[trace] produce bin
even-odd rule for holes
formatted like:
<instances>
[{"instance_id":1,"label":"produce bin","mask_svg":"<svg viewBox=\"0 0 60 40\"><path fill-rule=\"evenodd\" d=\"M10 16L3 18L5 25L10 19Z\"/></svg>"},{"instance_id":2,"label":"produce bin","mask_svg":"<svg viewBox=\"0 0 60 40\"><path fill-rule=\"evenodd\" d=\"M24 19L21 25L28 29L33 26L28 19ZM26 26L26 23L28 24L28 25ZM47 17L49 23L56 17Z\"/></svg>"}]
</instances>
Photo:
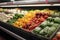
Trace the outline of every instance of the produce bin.
<instances>
[{"instance_id":1,"label":"produce bin","mask_svg":"<svg viewBox=\"0 0 60 40\"><path fill-rule=\"evenodd\" d=\"M17 28L12 25L8 24L9 23L5 23L1 21L0 22L0 26L1 26L6 29L22 37L28 40L51 40L56 33L60 28L59 26L54 32L55 33L51 33L53 34L49 36L51 37L46 37L33 33L34 32L29 32L20 28ZM47 8L51 10L56 10L60 11L59 7L60 9L60 6L40 6L36 7L38 6L35 6L31 7L18 7L25 10L33 10L37 9L42 10ZM10 7L1 7L5 9L5 8L10 9L12 8ZM16 7L11 7L14 8ZM55 17L57 16L52 16ZM49 16L50 16L50 15L49 14ZM59 17L59 16L58 15L58 17Z\"/></svg>"}]
</instances>

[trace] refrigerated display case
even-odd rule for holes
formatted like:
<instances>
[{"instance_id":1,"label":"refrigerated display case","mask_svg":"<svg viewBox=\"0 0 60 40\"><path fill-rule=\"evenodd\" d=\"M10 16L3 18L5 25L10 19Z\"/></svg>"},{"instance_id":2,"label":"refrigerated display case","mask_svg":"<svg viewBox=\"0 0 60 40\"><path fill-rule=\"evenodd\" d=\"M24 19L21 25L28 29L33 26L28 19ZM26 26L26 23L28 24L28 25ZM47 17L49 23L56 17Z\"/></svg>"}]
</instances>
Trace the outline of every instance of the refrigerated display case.
<instances>
[{"instance_id":1,"label":"refrigerated display case","mask_svg":"<svg viewBox=\"0 0 60 40\"><path fill-rule=\"evenodd\" d=\"M12 40L10 39L14 40L18 40L16 39L10 35L0 29L0 40Z\"/></svg>"},{"instance_id":2,"label":"refrigerated display case","mask_svg":"<svg viewBox=\"0 0 60 40\"><path fill-rule=\"evenodd\" d=\"M0 6L0 26L3 26L1 27L0 28L1 29L4 31L4 30L10 34L11 35L12 34L15 38L19 39L19 38L23 37L24 39L29 40L51 40L55 35L60 28L60 24L59 26L60 22L59 23L60 19L60 6L59 5L57 6L56 4L50 5L52 4L43 4L45 5L41 4L43 5L39 4L35 4L31 5L32 4L28 5L16 5L14 8L14 5L9 5L11 6L7 5L3 6L4 5ZM7 30L9 31L6 31ZM17 36L16 37L16 35L17 35ZM20 36L21 36L21 37L20 37Z\"/></svg>"},{"instance_id":3,"label":"refrigerated display case","mask_svg":"<svg viewBox=\"0 0 60 40\"><path fill-rule=\"evenodd\" d=\"M0 5L17 5L28 4L50 4L48 3L53 4L60 3L60 0L1 0L0 3L1 1Z\"/></svg>"}]
</instances>

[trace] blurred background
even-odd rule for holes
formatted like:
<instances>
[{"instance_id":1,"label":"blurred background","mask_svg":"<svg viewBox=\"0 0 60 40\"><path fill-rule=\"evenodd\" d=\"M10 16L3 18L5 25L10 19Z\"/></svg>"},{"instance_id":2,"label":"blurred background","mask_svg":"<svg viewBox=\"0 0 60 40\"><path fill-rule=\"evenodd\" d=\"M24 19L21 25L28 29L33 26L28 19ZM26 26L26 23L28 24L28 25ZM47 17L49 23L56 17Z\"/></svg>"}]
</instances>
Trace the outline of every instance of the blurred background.
<instances>
[{"instance_id":1,"label":"blurred background","mask_svg":"<svg viewBox=\"0 0 60 40\"><path fill-rule=\"evenodd\" d=\"M0 0L0 2L5 2L16 1L41 1L39 2L43 1L47 1L45 0ZM47 0L50 2L58 2L60 0Z\"/></svg>"}]
</instances>

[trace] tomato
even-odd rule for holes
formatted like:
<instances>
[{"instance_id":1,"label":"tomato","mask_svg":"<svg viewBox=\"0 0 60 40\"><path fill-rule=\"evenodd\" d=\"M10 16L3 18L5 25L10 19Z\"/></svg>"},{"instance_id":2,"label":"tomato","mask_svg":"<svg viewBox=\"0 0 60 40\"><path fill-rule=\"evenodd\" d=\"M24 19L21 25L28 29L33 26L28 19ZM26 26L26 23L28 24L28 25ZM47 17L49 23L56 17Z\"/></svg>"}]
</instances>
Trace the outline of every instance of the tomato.
<instances>
[{"instance_id":1,"label":"tomato","mask_svg":"<svg viewBox=\"0 0 60 40\"><path fill-rule=\"evenodd\" d=\"M31 23L28 23L28 26L31 26Z\"/></svg>"},{"instance_id":2,"label":"tomato","mask_svg":"<svg viewBox=\"0 0 60 40\"><path fill-rule=\"evenodd\" d=\"M29 28L29 30L33 30L34 28L38 26L38 24L33 24L35 25L31 25Z\"/></svg>"},{"instance_id":3,"label":"tomato","mask_svg":"<svg viewBox=\"0 0 60 40\"><path fill-rule=\"evenodd\" d=\"M31 21L27 22L31 24L33 21L34 20L29 20Z\"/></svg>"},{"instance_id":4,"label":"tomato","mask_svg":"<svg viewBox=\"0 0 60 40\"><path fill-rule=\"evenodd\" d=\"M34 22L36 23L36 24L40 22L38 20Z\"/></svg>"},{"instance_id":5,"label":"tomato","mask_svg":"<svg viewBox=\"0 0 60 40\"><path fill-rule=\"evenodd\" d=\"M25 29L26 29L26 26L21 27Z\"/></svg>"},{"instance_id":6,"label":"tomato","mask_svg":"<svg viewBox=\"0 0 60 40\"><path fill-rule=\"evenodd\" d=\"M42 22L45 20L42 16L40 19L41 23Z\"/></svg>"},{"instance_id":7,"label":"tomato","mask_svg":"<svg viewBox=\"0 0 60 40\"><path fill-rule=\"evenodd\" d=\"M41 15L44 16L46 14L44 13Z\"/></svg>"},{"instance_id":8,"label":"tomato","mask_svg":"<svg viewBox=\"0 0 60 40\"><path fill-rule=\"evenodd\" d=\"M57 34L56 36L59 40L60 38L60 34Z\"/></svg>"},{"instance_id":9,"label":"tomato","mask_svg":"<svg viewBox=\"0 0 60 40\"><path fill-rule=\"evenodd\" d=\"M49 16L45 15L44 18L47 19L48 17Z\"/></svg>"},{"instance_id":10,"label":"tomato","mask_svg":"<svg viewBox=\"0 0 60 40\"><path fill-rule=\"evenodd\" d=\"M27 29L32 30L35 28L33 26L28 26L30 27Z\"/></svg>"},{"instance_id":11,"label":"tomato","mask_svg":"<svg viewBox=\"0 0 60 40\"><path fill-rule=\"evenodd\" d=\"M36 18L40 18L40 16L36 16Z\"/></svg>"},{"instance_id":12,"label":"tomato","mask_svg":"<svg viewBox=\"0 0 60 40\"><path fill-rule=\"evenodd\" d=\"M37 27L38 25L38 23L33 26Z\"/></svg>"},{"instance_id":13,"label":"tomato","mask_svg":"<svg viewBox=\"0 0 60 40\"><path fill-rule=\"evenodd\" d=\"M57 38L53 38L52 40L59 40Z\"/></svg>"},{"instance_id":14,"label":"tomato","mask_svg":"<svg viewBox=\"0 0 60 40\"><path fill-rule=\"evenodd\" d=\"M38 18L34 18L35 22L37 19Z\"/></svg>"},{"instance_id":15,"label":"tomato","mask_svg":"<svg viewBox=\"0 0 60 40\"><path fill-rule=\"evenodd\" d=\"M59 40L60 38L60 32L57 32L56 36Z\"/></svg>"}]
</instances>

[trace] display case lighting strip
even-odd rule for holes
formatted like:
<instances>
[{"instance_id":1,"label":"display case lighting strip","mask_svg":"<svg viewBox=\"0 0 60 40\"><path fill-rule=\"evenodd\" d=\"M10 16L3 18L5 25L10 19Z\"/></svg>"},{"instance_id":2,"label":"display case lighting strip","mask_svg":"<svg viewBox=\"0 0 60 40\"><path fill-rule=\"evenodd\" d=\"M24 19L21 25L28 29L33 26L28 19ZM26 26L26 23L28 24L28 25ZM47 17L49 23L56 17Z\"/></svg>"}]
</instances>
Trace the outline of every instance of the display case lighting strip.
<instances>
[{"instance_id":1,"label":"display case lighting strip","mask_svg":"<svg viewBox=\"0 0 60 40\"><path fill-rule=\"evenodd\" d=\"M30 1L14 1L13 4L28 4L35 3L39 3L39 1L37 0L32 1L34 0Z\"/></svg>"},{"instance_id":2,"label":"display case lighting strip","mask_svg":"<svg viewBox=\"0 0 60 40\"><path fill-rule=\"evenodd\" d=\"M22 7L33 6L52 6L49 4L35 4L33 5L18 5L18 7Z\"/></svg>"},{"instance_id":3,"label":"display case lighting strip","mask_svg":"<svg viewBox=\"0 0 60 40\"><path fill-rule=\"evenodd\" d=\"M4 6L0 6L1 7L18 7L18 5L6 5Z\"/></svg>"},{"instance_id":4,"label":"display case lighting strip","mask_svg":"<svg viewBox=\"0 0 60 40\"><path fill-rule=\"evenodd\" d=\"M60 4L54 4L54 6L60 6Z\"/></svg>"},{"instance_id":5,"label":"display case lighting strip","mask_svg":"<svg viewBox=\"0 0 60 40\"><path fill-rule=\"evenodd\" d=\"M55 2L59 2L60 0L31 0L27 1L29 0L25 1L17 1L11 0L11 2L8 2L0 3L0 5L4 6L2 5L10 5L11 4L13 5L16 4L14 5L21 4L19 5L24 4L33 4L40 3L44 3Z\"/></svg>"},{"instance_id":6,"label":"display case lighting strip","mask_svg":"<svg viewBox=\"0 0 60 40\"><path fill-rule=\"evenodd\" d=\"M0 6L1 7L27 7L38 6L60 6L60 4L34 4L30 5L8 5Z\"/></svg>"},{"instance_id":7,"label":"display case lighting strip","mask_svg":"<svg viewBox=\"0 0 60 40\"><path fill-rule=\"evenodd\" d=\"M52 6L49 4L35 4L31 5L10 5L0 6L1 7L26 7L31 6L29 7L36 6Z\"/></svg>"}]
</instances>

